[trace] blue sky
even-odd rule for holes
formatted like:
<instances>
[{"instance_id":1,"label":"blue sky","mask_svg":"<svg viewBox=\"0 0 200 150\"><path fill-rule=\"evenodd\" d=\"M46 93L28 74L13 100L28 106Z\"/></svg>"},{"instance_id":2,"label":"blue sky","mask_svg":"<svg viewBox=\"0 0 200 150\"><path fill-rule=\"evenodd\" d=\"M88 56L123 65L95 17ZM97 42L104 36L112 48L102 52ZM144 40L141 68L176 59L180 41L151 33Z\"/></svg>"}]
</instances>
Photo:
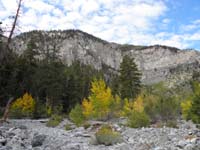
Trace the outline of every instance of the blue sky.
<instances>
[{"instance_id":1,"label":"blue sky","mask_svg":"<svg viewBox=\"0 0 200 150\"><path fill-rule=\"evenodd\" d=\"M136 45L151 45L158 44L172 46L184 49L191 48L200 50L200 0L23 0L23 6L18 24L20 28L18 28L17 33L38 29L44 30L59 29L65 30L66 29L79 29L111 42L135 44ZM12 20L8 17L14 14L15 10L16 10L17 0L0 0L0 20L3 22L3 26L9 26Z\"/></svg>"}]
</instances>

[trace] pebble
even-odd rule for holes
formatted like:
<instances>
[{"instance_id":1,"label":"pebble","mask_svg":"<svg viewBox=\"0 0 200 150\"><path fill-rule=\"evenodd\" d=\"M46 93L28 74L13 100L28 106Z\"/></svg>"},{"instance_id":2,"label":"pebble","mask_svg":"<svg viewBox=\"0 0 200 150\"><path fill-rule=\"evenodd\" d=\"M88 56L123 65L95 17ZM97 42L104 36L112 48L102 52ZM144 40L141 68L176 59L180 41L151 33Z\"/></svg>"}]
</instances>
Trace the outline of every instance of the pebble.
<instances>
[{"instance_id":1,"label":"pebble","mask_svg":"<svg viewBox=\"0 0 200 150\"><path fill-rule=\"evenodd\" d=\"M39 121L29 120L16 120L12 127L12 120L10 127L0 127L0 150L69 150L131 150L144 150L148 149L155 150L167 150L171 149L184 150L189 150L193 149L198 150L200 149L200 142L199 135L200 131L191 125L189 129L182 125L182 128L176 129L166 127L164 128L145 128L133 129L126 127L121 128L116 122L112 123L114 130L120 131L122 135L123 139L122 143L110 146L98 145L95 138L94 134L94 130L86 130L82 127L76 128L69 131L65 131L62 125L57 128L50 128L45 126L45 124ZM98 122L99 125L104 123ZM185 138L189 136L190 138Z\"/></svg>"}]
</instances>

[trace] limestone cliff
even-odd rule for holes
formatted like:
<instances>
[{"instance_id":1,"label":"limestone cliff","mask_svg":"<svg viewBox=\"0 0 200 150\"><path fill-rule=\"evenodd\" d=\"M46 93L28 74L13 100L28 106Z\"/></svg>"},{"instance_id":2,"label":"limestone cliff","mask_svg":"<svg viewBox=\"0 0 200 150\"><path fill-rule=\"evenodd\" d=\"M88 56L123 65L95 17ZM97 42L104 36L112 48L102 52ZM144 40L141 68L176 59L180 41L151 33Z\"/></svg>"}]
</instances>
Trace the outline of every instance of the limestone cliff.
<instances>
[{"instance_id":1,"label":"limestone cliff","mask_svg":"<svg viewBox=\"0 0 200 150\"><path fill-rule=\"evenodd\" d=\"M200 70L200 52L193 50L181 50L176 48L164 46L154 45L156 46L143 46L125 45L121 45L116 43L112 43L105 41L86 33L79 30L68 30L64 31L34 31L22 34L14 38L12 45L15 50L20 54L25 50L28 42L31 38L35 41L37 46L40 53L40 58L42 58L47 50L56 49L59 53L59 55L63 62L70 65L74 60L78 60L85 64L89 64L93 65L97 69L101 69L106 67L109 70L116 73L119 68L121 62L124 55L128 55L135 58L137 64L143 75L142 80L145 84L154 83L161 81L168 81L181 82L186 79L190 79L192 74L194 70Z\"/></svg>"}]
</instances>

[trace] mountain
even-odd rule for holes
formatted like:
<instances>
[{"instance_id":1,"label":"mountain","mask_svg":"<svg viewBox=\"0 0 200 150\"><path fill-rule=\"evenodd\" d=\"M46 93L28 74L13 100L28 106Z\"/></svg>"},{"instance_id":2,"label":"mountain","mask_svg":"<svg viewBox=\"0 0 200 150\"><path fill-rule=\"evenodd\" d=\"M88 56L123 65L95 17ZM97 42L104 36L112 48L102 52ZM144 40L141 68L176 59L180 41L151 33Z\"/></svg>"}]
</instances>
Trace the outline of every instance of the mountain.
<instances>
[{"instance_id":1,"label":"mountain","mask_svg":"<svg viewBox=\"0 0 200 150\"><path fill-rule=\"evenodd\" d=\"M111 43L79 30L66 30L64 31L33 31L21 34L17 36L13 39L12 47L18 54L22 54L26 48L28 43L31 39L36 43L38 51L41 52L39 58L43 58L45 54L48 50L56 50L63 62L69 65L75 60L78 60L83 63L93 65L97 69L102 69L108 72L112 72L116 73L119 68L121 62L124 55L128 55L135 58L137 64L143 75L142 78L143 83L147 84L156 83L162 81L170 81L170 83L180 83L186 80L191 78L194 71L200 71L200 52L193 50L181 50L177 48L165 46L158 45L150 46L144 46L124 45L115 43Z\"/></svg>"}]
</instances>

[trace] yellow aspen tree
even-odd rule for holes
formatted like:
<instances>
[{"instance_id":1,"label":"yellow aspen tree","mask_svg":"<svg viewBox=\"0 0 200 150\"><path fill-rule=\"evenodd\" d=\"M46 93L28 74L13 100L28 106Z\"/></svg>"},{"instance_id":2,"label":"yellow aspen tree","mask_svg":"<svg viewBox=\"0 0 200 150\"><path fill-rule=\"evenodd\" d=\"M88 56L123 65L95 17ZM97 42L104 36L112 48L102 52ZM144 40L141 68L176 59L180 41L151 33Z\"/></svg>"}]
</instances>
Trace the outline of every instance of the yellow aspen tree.
<instances>
[{"instance_id":1,"label":"yellow aspen tree","mask_svg":"<svg viewBox=\"0 0 200 150\"><path fill-rule=\"evenodd\" d=\"M105 80L99 79L101 80L95 80L92 82L91 89L91 93L87 100L83 100L82 107L83 105L83 113L85 116L86 117L91 116L94 118L102 120L107 118L111 110L110 108L114 100L113 96L112 95L111 89L108 87L106 85L104 81ZM89 114L90 113L92 114Z\"/></svg>"},{"instance_id":2,"label":"yellow aspen tree","mask_svg":"<svg viewBox=\"0 0 200 150\"><path fill-rule=\"evenodd\" d=\"M27 117L32 116L33 113L35 108L35 101L30 94L26 93L22 96L24 97L19 98L16 100L14 102L11 107L11 111L15 112L16 111L21 111L19 112L22 116L20 117L25 117L23 116Z\"/></svg>"},{"instance_id":3,"label":"yellow aspen tree","mask_svg":"<svg viewBox=\"0 0 200 150\"><path fill-rule=\"evenodd\" d=\"M134 106L134 102L126 98L124 100L123 113L124 116L127 116L131 114L132 111L133 113Z\"/></svg>"},{"instance_id":4,"label":"yellow aspen tree","mask_svg":"<svg viewBox=\"0 0 200 150\"><path fill-rule=\"evenodd\" d=\"M93 111L93 107L91 102L90 102L86 99L84 99L82 103L83 110L83 114L87 119L92 117Z\"/></svg>"},{"instance_id":5,"label":"yellow aspen tree","mask_svg":"<svg viewBox=\"0 0 200 150\"><path fill-rule=\"evenodd\" d=\"M140 95L139 95L134 102L133 107L134 111L141 112L145 111L144 110L143 97Z\"/></svg>"}]
</instances>

